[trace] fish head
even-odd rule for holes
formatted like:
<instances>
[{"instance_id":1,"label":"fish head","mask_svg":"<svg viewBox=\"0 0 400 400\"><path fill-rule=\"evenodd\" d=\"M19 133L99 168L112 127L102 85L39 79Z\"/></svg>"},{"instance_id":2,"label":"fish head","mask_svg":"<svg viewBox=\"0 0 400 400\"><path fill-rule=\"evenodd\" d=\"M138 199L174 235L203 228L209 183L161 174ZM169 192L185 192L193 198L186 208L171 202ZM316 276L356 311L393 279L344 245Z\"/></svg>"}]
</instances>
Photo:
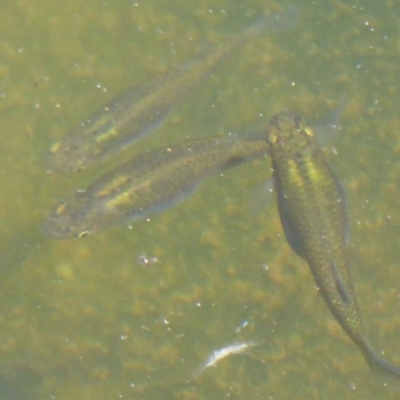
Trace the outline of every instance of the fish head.
<instances>
[{"instance_id":1,"label":"fish head","mask_svg":"<svg viewBox=\"0 0 400 400\"><path fill-rule=\"evenodd\" d=\"M46 234L55 239L74 238L72 237L82 238L91 234L97 232L96 225L92 217L91 204L86 204L84 196L79 196L80 192L77 195L56 205L45 219L43 227Z\"/></svg>"},{"instance_id":2,"label":"fish head","mask_svg":"<svg viewBox=\"0 0 400 400\"><path fill-rule=\"evenodd\" d=\"M60 173L75 172L84 169L87 163L87 150L85 142L76 135L66 139L53 143L49 151L46 156L46 166L49 171L56 173Z\"/></svg>"},{"instance_id":3,"label":"fish head","mask_svg":"<svg viewBox=\"0 0 400 400\"><path fill-rule=\"evenodd\" d=\"M269 127L267 131L267 141L269 144L273 154L304 153L304 150L315 144L314 132L306 123L302 117L290 111L283 111L273 116L270 121Z\"/></svg>"}]
</instances>

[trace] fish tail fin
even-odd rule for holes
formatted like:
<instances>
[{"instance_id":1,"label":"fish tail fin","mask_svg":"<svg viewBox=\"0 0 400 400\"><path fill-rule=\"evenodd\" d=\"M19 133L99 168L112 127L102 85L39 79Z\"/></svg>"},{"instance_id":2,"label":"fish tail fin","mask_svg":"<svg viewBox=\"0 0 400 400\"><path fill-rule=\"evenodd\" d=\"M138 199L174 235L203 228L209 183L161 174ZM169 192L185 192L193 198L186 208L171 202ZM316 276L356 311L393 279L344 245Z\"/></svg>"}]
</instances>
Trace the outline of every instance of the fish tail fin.
<instances>
[{"instance_id":1,"label":"fish tail fin","mask_svg":"<svg viewBox=\"0 0 400 400\"><path fill-rule=\"evenodd\" d=\"M369 367L383 384L385 386L396 389L396 390L400 390L400 366L394 364L388 361L375 351L369 343L365 343L365 347L362 350L365 359Z\"/></svg>"},{"instance_id":2,"label":"fish tail fin","mask_svg":"<svg viewBox=\"0 0 400 400\"><path fill-rule=\"evenodd\" d=\"M260 18L251 26L244 32L245 36L254 37L270 33L282 31L293 28L299 20L299 7L295 6L291 6L284 10L284 11L267 15L264 15Z\"/></svg>"}]
</instances>

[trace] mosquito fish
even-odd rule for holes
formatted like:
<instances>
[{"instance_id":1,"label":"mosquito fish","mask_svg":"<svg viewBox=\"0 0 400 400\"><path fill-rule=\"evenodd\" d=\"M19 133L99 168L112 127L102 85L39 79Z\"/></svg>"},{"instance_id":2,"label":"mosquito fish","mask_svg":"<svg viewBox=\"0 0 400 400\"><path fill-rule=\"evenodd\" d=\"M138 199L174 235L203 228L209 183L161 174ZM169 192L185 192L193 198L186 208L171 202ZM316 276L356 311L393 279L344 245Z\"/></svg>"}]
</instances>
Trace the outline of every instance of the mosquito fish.
<instances>
[{"instance_id":1,"label":"mosquito fish","mask_svg":"<svg viewBox=\"0 0 400 400\"><path fill-rule=\"evenodd\" d=\"M326 160L323 152L316 142L313 130L297 115L286 111L272 117L267 134L267 141L270 147L269 155L272 161L280 218L287 241L293 250L308 263L320 292L333 315L347 334L358 347L371 369L387 378L396 380L400 379L400 367L390 363L381 357L367 340L360 315L347 258L348 219L347 212L347 205L343 189L333 171Z\"/></svg>"},{"instance_id":2,"label":"mosquito fish","mask_svg":"<svg viewBox=\"0 0 400 400\"><path fill-rule=\"evenodd\" d=\"M164 210L182 201L191 195L203 178L265 155L268 148L265 138L265 132L255 132L247 135L225 135L178 144L146 153L118 167L104 175L93 183L85 190L77 192L73 197L57 205L46 219L44 225L46 233L54 238L83 237L100 231L113 225L145 217Z\"/></svg>"},{"instance_id":3,"label":"mosquito fish","mask_svg":"<svg viewBox=\"0 0 400 400\"><path fill-rule=\"evenodd\" d=\"M250 40L265 34L288 29L295 25L298 15L298 8L290 8L280 13L264 16L249 28L222 43L203 52L190 61L175 67L149 82L130 89L119 95L102 107L63 138L52 145L47 156L47 166L50 171L58 173L81 170L91 165L101 161L118 152L140 138L152 132L187 95L207 77L218 64L233 52L243 46Z\"/></svg>"}]
</instances>

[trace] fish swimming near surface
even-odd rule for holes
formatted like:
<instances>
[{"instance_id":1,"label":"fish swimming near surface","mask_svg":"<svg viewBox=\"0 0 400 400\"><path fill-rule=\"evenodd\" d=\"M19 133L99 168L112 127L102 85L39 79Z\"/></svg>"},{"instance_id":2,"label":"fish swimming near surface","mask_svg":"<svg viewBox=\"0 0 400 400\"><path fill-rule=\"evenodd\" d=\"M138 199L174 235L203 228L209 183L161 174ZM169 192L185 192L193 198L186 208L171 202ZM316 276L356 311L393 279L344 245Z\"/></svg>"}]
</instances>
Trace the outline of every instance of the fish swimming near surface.
<instances>
[{"instance_id":1,"label":"fish swimming near surface","mask_svg":"<svg viewBox=\"0 0 400 400\"><path fill-rule=\"evenodd\" d=\"M291 28L295 25L298 18L298 8L292 7L280 13L264 16L249 28L218 45L206 50L190 61L175 67L155 78L151 82L142 84L124 92L113 99L84 121L75 129L63 138L52 145L47 156L47 167L50 171L59 173L64 172L81 170L106 158L120 151L138 139L153 131L185 97L209 75L216 66L230 54L244 45L250 40L264 34L276 32Z\"/></svg>"},{"instance_id":2,"label":"fish swimming near surface","mask_svg":"<svg viewBox=\"0 0 400 400\"><path fill-rule=\"evenodd\" d=\"M334 316L348 335L361 351L368 365L386 379L397 381L400 377L400 367L385 360L375 351L367 340L361 319L346 254L346 247L348 236L348 225L347 206L344 192L337 178L325 158L322 150L315 141L314 132L299 115L286 111L273 116L267 131L267 141L270 147L269 153L272 163L280 218L287 241L293 250L307 262L325 301Z\"/></svg>"},{"instance_id":3,"label":"fish swimming near surface","mask_svg":"<svg viewBox=\"0 0 400 400\"><path fill-rule=\"evenodd\" d=\"M160 212L182 201L191 195L204 178L227 169L266 155L268 148L265 138L265 131L239 135L227 135L207 138L174 145L146 153L118 167L102 176L86 189L78 192L71 198L57 205L46 219L44 225L45 233L54 238L82 237L99 232L112 225L146 217L155 213Z\"/></svg>"}]
</instances>

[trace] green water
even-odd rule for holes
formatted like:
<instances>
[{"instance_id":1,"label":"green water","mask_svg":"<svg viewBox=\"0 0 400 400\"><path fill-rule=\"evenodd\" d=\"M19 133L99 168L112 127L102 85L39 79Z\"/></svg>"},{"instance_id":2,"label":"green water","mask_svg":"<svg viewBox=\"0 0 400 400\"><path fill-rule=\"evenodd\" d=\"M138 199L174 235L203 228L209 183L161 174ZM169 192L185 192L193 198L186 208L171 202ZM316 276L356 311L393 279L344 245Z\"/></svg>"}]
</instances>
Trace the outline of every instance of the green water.
<instances>
[{"instance_id":1,"label":"green water","mask_svg":"<svg viewBox=\"0 0 400 400\"><path fill-rule=\"evenodd\" d=\"M335 108L343 93L350 97L342 120L343 132L330 141L329 158L346 191L350 207L351 228L350 257L356 290L370 341L392 361L400 365L400 341L399 202L398 198L400 135L398 75L400 42L399 7L395 1L304 1L297 28L257 39L225 61L152 136L144 139L124 155L80 174L57 175L46 173L42 160L52 142L61 137L98 107L123 90L197 54L210 43L218 43L252 22L258 14L294 4L287 2L208 0L127 2L82 1L56 2L2 1L0 51L1 183L1 207L0 382L0 399L281 399L356 399L397 398L398 394L383 389L373 377L362 357L332 317L316 289L307 265L292 253L284 239L273 199L259 214L251 215L252 190L271 175L268 158L206 180L192 198L164 213L126 227L121 226L83 240L58 241L47 238L42 231L42 220L54 205L125 159L158 146L246 127L263 121L284 108L292 109L311 121L321 121ZM231 355L193 380L192 374L212 351L235 342L262 339L262 345L250 349L252 355ZM142 254L158 259L150 265L140 262Z\"/></svg>"}]
</instances>

